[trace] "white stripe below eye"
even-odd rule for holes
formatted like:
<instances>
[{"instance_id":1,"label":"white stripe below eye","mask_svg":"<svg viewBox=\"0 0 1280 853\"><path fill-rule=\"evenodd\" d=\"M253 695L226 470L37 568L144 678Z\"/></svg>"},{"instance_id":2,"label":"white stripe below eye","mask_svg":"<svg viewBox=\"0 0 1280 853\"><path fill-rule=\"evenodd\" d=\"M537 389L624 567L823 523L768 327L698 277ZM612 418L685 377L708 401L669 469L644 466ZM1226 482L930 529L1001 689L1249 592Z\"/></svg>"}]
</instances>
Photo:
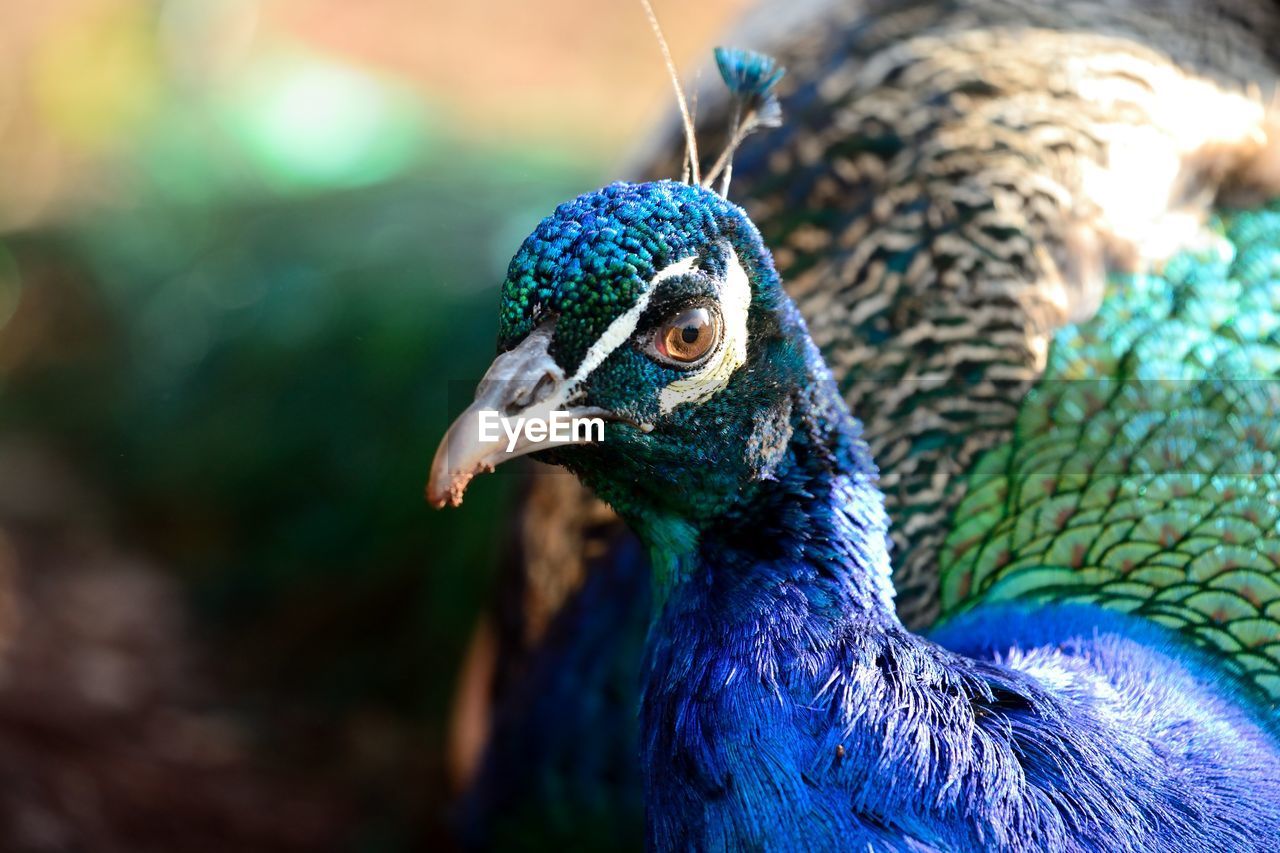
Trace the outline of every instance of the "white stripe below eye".
<instances>
[{"instance_id":1,"label":"white stripe below eye","mask_svg":"<svg viewBox=\"0 0 1280 853\"><path fill-rule=\"evenodd\" d=\"M638 298L636 304L626 312L615 319L589 348L573 376L565 385L564 400L571 399L582 382L619 347L631 337L657 286L663 280L688 274L694 271L698 258L695 254L668 265L658 272Z\"/></svg>"},{"instance_id":2,"label":"white stripe below eye","mask_svg":"<svg viewBox=\"0 0 1280 853\"><path fill-rule=\"evenodd\" d=\"M724 326L724 339L706 365L696 372L676 380L662 389L659 399L660 411L664 416L680 404L704 402L726 386L734 373L746 360L747 324L751 295L749 280L732 246L728 246L726 278L720 284L719 302Z\"/></svg>"}]
</instances>

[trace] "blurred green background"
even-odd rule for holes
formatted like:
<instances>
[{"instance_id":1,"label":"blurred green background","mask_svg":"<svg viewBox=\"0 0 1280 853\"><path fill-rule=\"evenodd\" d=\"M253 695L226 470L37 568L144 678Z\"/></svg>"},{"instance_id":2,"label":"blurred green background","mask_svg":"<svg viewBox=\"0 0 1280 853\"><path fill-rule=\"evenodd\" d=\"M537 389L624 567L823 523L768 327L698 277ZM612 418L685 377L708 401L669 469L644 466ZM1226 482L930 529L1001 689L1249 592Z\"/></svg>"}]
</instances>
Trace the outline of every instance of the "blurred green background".
<instances>
[{"instance_id":1,"label":"blurred green background","mask_svg":"<svg viewBox=\"0 0 1280 853\"><path fill-rule=\"evenodd\" d=\"M638 5L630 0L492 0L470 3L400 0L60 0L0 8L0 834L9 850L412 850L447 846L447 791L443 754L448 704L468 636L488 594L517 477L482 477L459 512L432 513L420 498L426 467L458 400L460 382L477 378L492 356L498 283L519 241L555 203L616 177L627 155L670 110L666 77ZM678 61L692 67L742 1L686 5L659 1Z\"/></svg>"}]
</instances>

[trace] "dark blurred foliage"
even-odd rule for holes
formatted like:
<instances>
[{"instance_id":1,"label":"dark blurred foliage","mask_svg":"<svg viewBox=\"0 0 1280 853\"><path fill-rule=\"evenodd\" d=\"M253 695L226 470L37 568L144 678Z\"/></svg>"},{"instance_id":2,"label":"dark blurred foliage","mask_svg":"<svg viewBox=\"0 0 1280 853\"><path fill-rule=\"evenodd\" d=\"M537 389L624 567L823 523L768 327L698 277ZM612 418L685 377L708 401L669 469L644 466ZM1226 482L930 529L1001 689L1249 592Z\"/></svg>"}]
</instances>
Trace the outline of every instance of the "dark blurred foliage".
<instances>
[{"instance_id":1,"label":"dark blurred foliage","mask_svg":"<svg viewBox=\"0 0 1280 853\"><path fill-rule=\"evenodd\" d=\"M21 294L0 343L0 448L13 510L0 518L27 557L15 561L20 575L45 574L41 553L65 552L73 530L91 529L90 556L47 558L77 567L120 562L115 548L139 555L119 583L159 584L157 625L156 655L170 655L192 635L203 689L154 690L166 702L211 712L242 739L225 784L267 786L254 805L269 824L276 802L299 800L287 821L314 829L281 841L269 832L227 835L237 849L308 849L321 838L368 850L416 849L441 842L446 799L441 746L449 698L468 635L491 578L515 476L483 477L468 494L466 513L434 513L420 499L427 465L454 408L449 381L477 379L494 352L496 286L519 239L558 201L599 182L595 169L520 150L443 144L409 177L360 189L180 202L159 193L55 227L6 236L0 254ZM171 835L129 834L114 823L114 847L31 844L31 849L179 849ZM25 484L44 489L63 469L77 498L34 513ZM150 679L161 665L144 644L130 652ZM13 697L0 691L0 729ZM42 641L18 630L17 648ZM175 767L171 785L195 784Z\"/></svg>"}]
</instances>

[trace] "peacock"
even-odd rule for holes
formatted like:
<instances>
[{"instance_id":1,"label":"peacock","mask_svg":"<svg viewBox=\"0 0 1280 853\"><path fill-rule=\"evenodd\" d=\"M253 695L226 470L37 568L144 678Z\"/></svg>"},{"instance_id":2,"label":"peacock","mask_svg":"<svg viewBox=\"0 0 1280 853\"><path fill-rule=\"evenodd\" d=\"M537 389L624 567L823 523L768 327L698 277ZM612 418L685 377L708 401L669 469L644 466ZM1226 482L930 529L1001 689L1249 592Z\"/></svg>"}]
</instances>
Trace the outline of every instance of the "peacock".
<instances>
[{"instance_id":1,"label":"peacock","mask_svg":"<svg viewBox=\"0 0 1280 853\"><path fill-rule=\"evenodd\" d=\"M694 133L686 132L685 181L614 184L559 207L520 248L503 287L498 359L475 404L501 410L574 406L609 421L604 441L538 450L537 457L569 468L629 524L633 539L559 478L538 478L521 522L528 585L585 575L522 662L499 701L466 816L474 828L503 811L583 831L592 824L630 831L641 799L650 847L953 849L1271 849L1280 837L1280 791L1275 780L1280 668L1280 490L1276 481L1280 228L1280 127L1259 90L1274 88L1280 9L1264 4L1153 2L1055 5L980 1L826 5L769 46L788 70L757 54L719 54L730 96L702 119L730 129L704 187ZM468 475L496 459L468 454L465 415L438 454L431 491L437 502L460 497Z\"/></svg>"}]
</instances>

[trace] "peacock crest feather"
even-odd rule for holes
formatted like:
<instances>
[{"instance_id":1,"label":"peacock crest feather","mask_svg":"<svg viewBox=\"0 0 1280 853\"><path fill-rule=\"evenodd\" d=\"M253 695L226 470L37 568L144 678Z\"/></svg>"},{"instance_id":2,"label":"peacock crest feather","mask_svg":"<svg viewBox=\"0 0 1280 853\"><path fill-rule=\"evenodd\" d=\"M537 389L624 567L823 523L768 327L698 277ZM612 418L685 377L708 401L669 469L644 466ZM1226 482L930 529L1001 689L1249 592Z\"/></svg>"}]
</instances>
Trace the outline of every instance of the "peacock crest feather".
<instances>
[{"instance_id":1,"label":"peacock crest feather","mask_svg":"<svg viewBox=\"0 0 1280 853\"><path fill-rule=\"evenodd\" d=\"M734 107L744 114L758 113L760 126L775 127L781 124L781 108L774 89L786 72L772 56L754 51L720 46L714 49L714 58L721 77L731 94L739 103Z\"/></svg>"},{"instance_id":2,"label":"peacock crest feather","mask_svg":"<svg viewBox=\"0 0 1280 853\"><path fill-rule=\"evenodd\" d=\"M723 175L719 191L722 196L727 196L732 172L732 160L734 153L748 135L761 128L778 127L782 122L782 110L775 88L786 72L773 57L753 51L718 46L713 53L720 75L730 94L732 103L728 140L722 153L705 178L706 185L712 185L718 176Z\"/></svg>"}]
</instances>

